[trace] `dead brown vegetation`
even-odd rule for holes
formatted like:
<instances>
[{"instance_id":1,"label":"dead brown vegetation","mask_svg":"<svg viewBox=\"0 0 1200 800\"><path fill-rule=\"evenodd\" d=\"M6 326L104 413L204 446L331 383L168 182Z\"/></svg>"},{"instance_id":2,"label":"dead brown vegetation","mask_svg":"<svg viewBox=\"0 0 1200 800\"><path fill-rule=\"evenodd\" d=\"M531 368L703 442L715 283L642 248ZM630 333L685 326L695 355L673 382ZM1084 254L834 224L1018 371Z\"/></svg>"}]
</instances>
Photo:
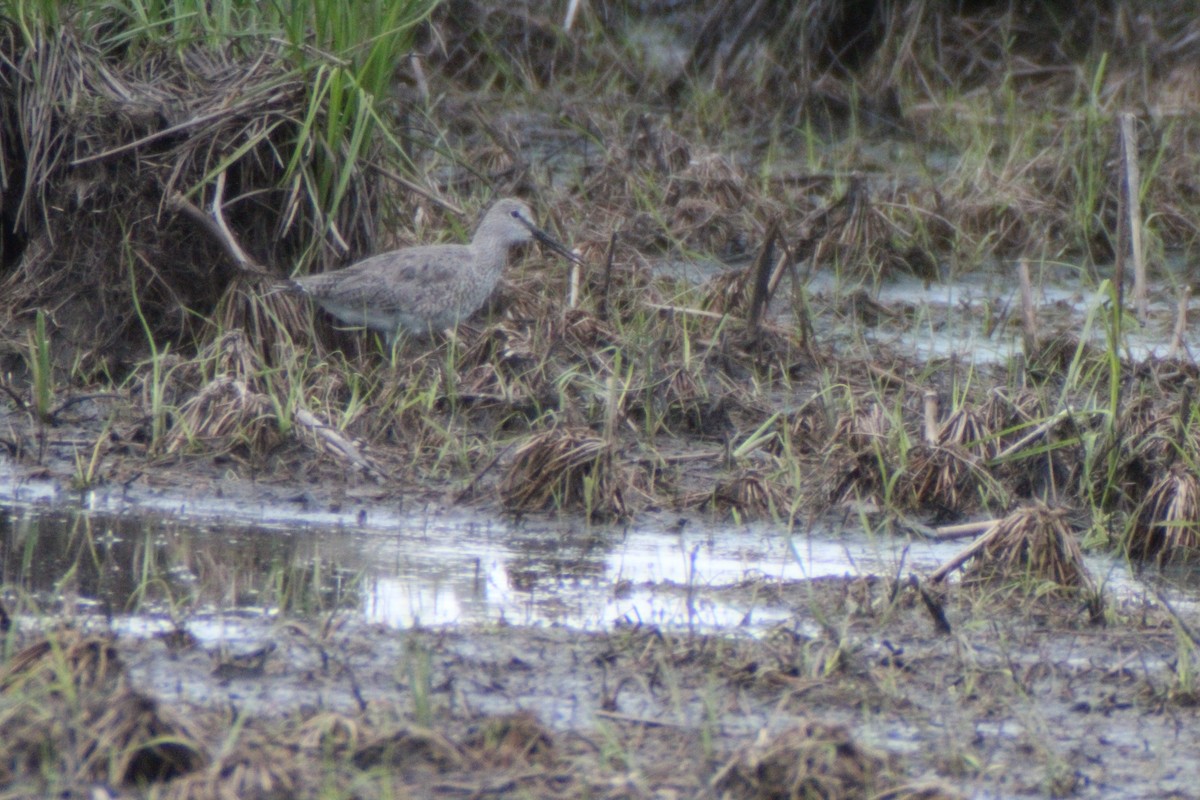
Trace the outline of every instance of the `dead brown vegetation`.
<instances>
[{"instance_id":1,"label":"dead brown vegetation","mask_svg":"<svg viewBox=\"0 0 1200 800\"><path fill-rule=\"evenodd\" d=\"M204 452L217 452L226 447L244 447L251 453L263 453L279 440L279 424L268 392L263 385L265 369L241 329L232 329L200 354L194 365L204 365L209 376L196 390L183 393L184 400L167 439L165 451L169 453L190 448L197 448ZM184 371L201 372L194 367Z\"/></svg>"},{"instance_id":2,"label":"dead brown vegetation","mask_svg":"<svg viewBox=\"0 0 1200 800\"><path fill-rule=\"evenodd\" d=\"M618 459L612 444L586 430L570 429L553 429L531 438L516 451L498 490L504 506L511 511L541 511L551 508L567 511L585 511L602 518L624 518L630 511L629 502L634 499L634 477L629 467Z\"/></svg>"},{"instance_id":3,"label":"dead brown vegetation","mask_svg":"<svg viewBox=\"0 0 1200 800\"><path fill-rule=\"evenodd\" d=\"M1126 543L1127 552L1134 558L1155 559L1160 562L1185 561L1194 558L1200 548L1200 479L1192 469L1177 463L1151 487L1133 519Z\"/></svg>"},{"instance_id":4,"label":"dead brown vegetation","mask_svg":"<svg viewBox=\"0 0 1200 800\"><path fill-rule=\"evenodd\" d=\"M701 507L744 520L777 519L790 517L790 499L785 488L766 478L756 470L746 470L730 479L718 482L711 494L703 503Z\"/></svg>"},{"instance_id":5,"label":"dead brown vegetation","mask_svg":"<svg viewBox=\"0 0 1200 800\"><path fill-rule=\"evenodd\" d=\"M967 369L937 360L917 364L861 332L916 316L878 300L876 285L902 271L933 281L955 265L1009 271L1008 255L1093 263L1119 252L1119 181L1109 123L1114 103L1140 108L1154 242L1167 248L1196 238L1195 127L1180 110L1196 99L1197 24L1184 4L869 4L797 3L768 25L780 3L721 2L701 26L683 80L656 85L598 28L604 47L589 52L532 4L490 4L446 2L428 28L423 57L403 67L398 103L425 102L420 115L394 114L451 155L419 162L438 190L470 198L502 188L530 196L588 257L575 275L531 257L509 275L485 314L455 334L385 352L368 336L313 328L310 311L237 270L227 252L232 240L273 271L340 265L395 238L425 237L448 218L417 191L396 193L407 213L391 238L376 235L383 172L353 166L344 202L328 217L284 168L294 159L315 172L338 154L289 151L314 76L290 66L278 48L153 50L136 66L115 62L70 27L26 43L11 24L0 35L1 173L0 374L34 361L33 319L40 308L49 320L56 366L74 392L133 374L131 415L167 423L158 451L252 462L298 441L306 448L280 458L292 479L344 488L351 462L393 497L467 480L454 497L494 500L514 515L554 510L625 521L644 507L699 509L744 520L822 513L835 506L930 515L1005 514L967 556L969 582L1035 581L1038 589L1092 590L1071 513L1088 502L1129 521L1129 554L1168 562L1200 548L1200 441L1193 425L1195 366L1097 349L1069 325L1030 337L1025 362ZM489 768L506 772L494 785L446 783L449 792L491 794L559 780L565 742L530 713L488 718L462 738L412 725L382 732L350 719L311 718L294 737L211 752L148 699L127 688L113 650L102 639L42 643L15 656L0 674L0 727L13 756L0 764L0 782L43 772L61 723L88 733L54 755L67 779L124 786L174 777L168 796L292 796L303 783L282 764L347 753L357 767L427 780ZM897 787L886 762L837 726L813 721L738 752L713 783L725 798L826 796L938 797L941 788ZM836 142L821 121L904 132L882 164L869 138ZM0 444L19 461L43 465L45 413L32 434L0 432ZM793 661L760 672L800 695L814 686L797 668L810 642L794 640ZM852 326L851 344L816 344L810 312ZM840 640L811 647L816 672L852 671ZM755 257L703 284L668 267ZM1111 359L1120 375L1111 408L1103 384L1067 384L1068 371L1103 372ZM511 110L523 89L554 110L546 127ZM709 83L740 102L719 110L685 105ZM1029 125L978 154L957 138ZM917 407L928 394L955 405L944 420ZM580 97L563 97L563 77L594 81ZM831 296L810 287L817 271L837 275ZM394 473L361 455L368 445L387 451ZM33 407L3 378L16 418ZM663 93L671 114L627 101ZM622 23L612 4L590 4L607 25ZM164 358L140 368L149 343ZM1098 75L1098 53L1114 53L1107 72ZM632 95L596 90L610 78Z\"/></svg>"},{"instance_id":6,"label":"dead brown vegetation","mask_svg":"<svg viewBox=\"0 0 1200 800\"><path fill-rule=\"evenodd\" d=\"M886 758L857 743L843 727L813 720L798 727L771 735L764 734L759 740L732 758L714 777L713 785L723 800L797 800L814 797L839 800L862 797L940 799L957 797L946 788L932 784L896 787Z\"/></svg>"},{"instance_id":7,"label":"dead brown vegetation","mask_svg":"<svg viewBox=\"0 0 1200 800\"><path fill-rule=\"evenodd\" d=\"M23 649L6 662L0 672L0 728L4 729L0 781L7 784L41 774L60 776L69 783L100 782L116 787L168 781L203 768L209 760L204 747L174 715L161 708L158 702L129 688L124 666L111 640L70 633L48 637ZM75 735L64 737L63 731L73 731Z\"/></svg>"},{"instance_id":8,"label":"dead brown vegetation","mask_svg":"<svg viewBox=\"0 0 1200 800\"><path fill-rule=\"evenodd\" d=\"M1089 77L1069 68L1107 52L1116 62L1110 82L1128 104L1179 103L1176 75L1196 66L1195 49L1189 45L1198 28L1185 0L1157 4L1152 10L1128 2L1101 7L1079 0L1020 6L999 2L960 4L867 2L850 5L826 0L795 9L781 18L773 7L748 0L737 0L716 6L702 27L684 73L716 82L728 91L742 92L758 80L797 113L847 114L851 109L845 86L853 80L863 91L859 113L877 116L876 124L895 123L895 93L909 81L932 92L950 86L962 93L988 84L1015 57L1027 66L1022 75L1024 86L1063 101ZM1141 57L1150 46L1164 57L1148 62ZM681 93L688 84L681 78L672 89ZM1129 80L1136 74L1151 80Z\"/></svg>"},{"instance_id":9,"label":"dead brown vegetation","mask_svg":"<svg viewBox=\"0 0 1200 800\"><path fill-rule=\"evenodd\" d=\"M53 338L76 360L122 374L142 350L147 334L162 342L188 343L207 340L207 322L224 298L227 304L226 322L246 323L249 313L228 298L239 274L205 215L182 212L218 206L234 238L255 261L285 273L303 261L327 265L369 250L374 240L376 182L360 170L348 177L353 188L328 222L303 195L288 188L289 141L299 141L297 126L305 116L312 77L289 66L282 46L266 46L253 56L196 45L180 51L155 51L131 62L98 47L86 31L68 25L51 33L35 28L29 42L11 20L0 25L0 49L5 57L0 82L5 129L13 132L2 155L7 181L3 204L7 229L0 278L0 349L20 346L36 308L47 310ZM310 155L299 172L320 170L320 155ZM339 231L336 239L323 235L329 222ZM259 325L256 334L273 334L275 328Z\"/></svg>"},{"instance_id":10,"label":"dead brown vegetation","mask_svg":"<svg viewBox=\"0 0 1200 800\"><path fill-rule=\"evenodd\" d=\"M1027 578L1072 590L1093 588L1094 582L1084 563L1078 537L1071 524L1069 510L1038 503L1025 506L1002 519L977 543L978 549L968 571L970 579L991 582Z\"/></svg>"}]
</instances>

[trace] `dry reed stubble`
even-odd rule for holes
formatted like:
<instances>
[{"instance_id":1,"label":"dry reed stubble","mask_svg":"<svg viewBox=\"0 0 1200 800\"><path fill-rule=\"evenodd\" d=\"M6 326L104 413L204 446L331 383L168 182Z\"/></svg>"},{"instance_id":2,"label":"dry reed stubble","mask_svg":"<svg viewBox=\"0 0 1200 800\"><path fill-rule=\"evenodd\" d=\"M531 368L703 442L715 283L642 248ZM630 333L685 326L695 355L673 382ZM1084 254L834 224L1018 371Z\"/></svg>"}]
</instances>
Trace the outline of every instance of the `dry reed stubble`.
<instances>
[{"instance_id":1,"label":"dry reed stubble","mask_svg":"<svg viewBox=\"0 0 1200 800\"><path fill-rule=\"evenodd\" d=\"M586 429L571 428L563 429L555 428L533 437L517 450L502 479L498 491L503 505L510 511L522 512L547 510L572 511L589 510L592 515L604 518L625 518L629 513L628 497L634 488L634 476L631 468L620 461L613 445Z\"/></svg>"},{"instance_id":2,"label":"dry reed stubble","mask_svg":"<svg viewBox=\"0 0 1200 800\"><path fill-rule=\"evenodd\" d=\"M990 582L1019 580L1030 578L1069 590L1094 588L1094 581L1084 562L1079 540L1070 522L1068 509L1035 502L1018 509L1001 520L977 543L979 548L966 573L971 580Z\"/></svg>"},{"instance_id":3,"label":"dry reed stubble","mask_svg":"<svg viewBox=\"0 0 1200 800\"><path fill-rule=\"evenodd\" d=\"M0 739L0 776L26 785L54 775L68 786L85 786L97 782L114 786L130 786L169 781L203 768L210 761L206 749L182 722L160 708L156 701L130 688L125 668L111 640L63 631L21 650L0 670L0 729L5 733Z\"/></svg>"},{"instance_id":4,"label":"dry reed stubble","mask_svg":"<svg viewBox=\"0 0 1200 800\"><path fill-rule=\"evenodd\" d=\"M1152 486L1135 514L1126 547L1132 558L1154 559L1161 563L1176 561L1186 561L1195 557L1200 549L1200 479L1190 468L1176 464Z\"/></svg>"}]
</instances>

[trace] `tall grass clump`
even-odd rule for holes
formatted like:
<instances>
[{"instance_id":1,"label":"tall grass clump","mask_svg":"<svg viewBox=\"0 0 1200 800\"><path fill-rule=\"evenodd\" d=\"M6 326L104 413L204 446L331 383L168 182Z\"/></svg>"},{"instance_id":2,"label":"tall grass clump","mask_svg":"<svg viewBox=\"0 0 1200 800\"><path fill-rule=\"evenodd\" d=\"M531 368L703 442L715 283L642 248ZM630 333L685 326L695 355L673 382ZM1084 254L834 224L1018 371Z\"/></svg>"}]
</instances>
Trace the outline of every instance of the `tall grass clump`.
<instances>
[{"instance_id":1,"label":"tall grass clump","mask_svg":"<svg viewBox=\"0 0 1200 800\"><path fill-rule=\"evenodd\" d=\"M375 248L375 222L380 210L377 165L393 175L411 172L405 143L395 129L394 71L413 47L416 26L430 14L438 0L378 0L347 4L321 0L240 0L83 3L47 0L0 7L0 124L10 133L0 146L0 173L9 177L0 193L6 235L0 245L0 329L28 327L37 308L64 309L46 317L48 336L67 342L72 361L116 375L132 366L120 360L144 349L146 327L160 344L193 347L218 336L212 318L227 326L265 319L290 320L287 300L269 300L265 311L245 302L241 267L259 267L278 274L335 266ZM123 253L138 254L132 282L125 271ZM260 324L256 332L268 337L276 327ZM129 313L136 295L140 311Z\"/></svg>"}]
</instances>

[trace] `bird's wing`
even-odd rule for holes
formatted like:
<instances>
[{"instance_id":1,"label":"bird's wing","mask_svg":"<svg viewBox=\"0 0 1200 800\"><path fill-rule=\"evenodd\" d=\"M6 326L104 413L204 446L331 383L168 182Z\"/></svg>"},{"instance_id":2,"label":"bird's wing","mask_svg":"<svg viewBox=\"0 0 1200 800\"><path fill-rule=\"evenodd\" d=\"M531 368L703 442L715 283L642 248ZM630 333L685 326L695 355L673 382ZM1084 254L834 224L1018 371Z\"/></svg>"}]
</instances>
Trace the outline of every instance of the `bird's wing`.
<instances>
[{"instance_id":1,"label":"bird's wing","mask_svg":"<svg viewBox=\"0 0 1200 800\"><path fill-rule=\"evenodd\" d=\"M403 310L408 306L413 295L435 291L437 286L448 284L459 269L459 255L449 246L419 247L375 255L344 269L300 278L296 282L307 292L317 298L325 298L346 304L367 303L380 310Z\"/></svg>"}]
</instances>

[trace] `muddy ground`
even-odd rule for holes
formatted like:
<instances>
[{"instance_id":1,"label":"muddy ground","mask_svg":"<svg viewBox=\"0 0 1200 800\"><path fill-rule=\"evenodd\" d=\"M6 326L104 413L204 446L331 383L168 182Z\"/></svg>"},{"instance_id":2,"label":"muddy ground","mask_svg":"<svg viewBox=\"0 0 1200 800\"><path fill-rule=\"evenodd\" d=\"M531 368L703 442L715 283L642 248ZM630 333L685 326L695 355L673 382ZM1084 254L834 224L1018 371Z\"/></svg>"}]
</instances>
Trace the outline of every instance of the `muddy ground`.
<instances>
[{"instance_id":1,"label":"muddy ground","mask_svg":"<svg viewBox=\"0 0 1200 800\"><path fill-rule=\"evenodd\" d=\"M14 653L53 626L65 652L88 635L111 644L122 678L97 694L136 692L203 757L203 767L159 786L167 797L239 786L240 796L311 796L317 780L358 788L358 796L643 797L781 797L799 785L834 796L1101 797L1188 797L1200 776L1191 749L1198 695L1186 627L1196 607L1175 592L1179 624L1144 582L1091 596L1050 591L1034 583L916 585L903 564L896 572L797 581L756 579L694 585L669 581L634 587L612 581L612 594L642 590L692 603L763 609L765 620L715 633L625 619L600 631L493 623L403 628L365 623L360 608L333 601L322 612L266 611L249 585L238 598L172 606L148 592L126 610L110 595L97 607L86 579L46 584L17 567L22 552L37 554L37 537L8 517L4 526L6 604L17 613L8 651ZM156 568L167 582L186 564L210 584L239 573L204 573L202 566L232 552L222 536L190 538L183 555L160 556ZM45 537L60 552L82 537L105 553L104 534L119 542L140 526L159 539L162 524L142 515L123 525L101 524L93 536ZM288 488L219 481L237 504L287 501ZM8 473L4 495L33 515L47 485ZM568 525L551 526L564 541L620 535ZM126 496L102 501L111 507L153 499L133 485ZM20 782L3 797L34 796L44 789ZM172 495L186 509L187 495L160 489L155 504ZM385 516L384 508L359 501L368 518ZM130 564L102 557L102 572ZM527 590L554 594L534 577ZM571 580L569 566L556 579Z\"/></svg>"},{"instance_id":2,"label":"muddy ground","mask_svg":"<svg viewBox=\"0 0 1200 800\"><path fill-rule=\"evenodd\" d=\"M222 456L145 460L134 437L121 455L121 436L143 424L121 399L103 396L75 401L52 428L40 426L27 413L6 409L0 422L26 454L4 462L0 498L16 505L3 526L4 600L17 621L6 643L11 655L61 624L64 650L85 634L111 644L123 677L97 696L146 698L199 755L186 774L156 786L166 796L311 796L320 780L361 796L629 797L944 796L981 797L1188 797L1200 774L1190 750L1200 696L1192 663L1195 589L1173 587L1175 617L1157 596L1161 574L1130 576L1115 590L1097 573L1098 590L1068 590L1026 579L934 586L924 580L935 564L902 560L866 569L848 544L843 575L803 580L746 573L739 580L650 580L632 585L578 555L617 548L623 525L589 524L575 516L514 518L483 497L474 501L476 512L529 559L505 576L514 590L547 605L565 601L571 581L592 581L610 598L637 592L692 608L749 609L742 623L721 628L627 615L588 631L542 614L532 626L501 614L449 625L370 624L359 600L287 605L266 589L279 579L279 554L265 549L239 570L213 567L243 552L224 543L242 525L281 516L305 527L348 531L419 517L451 523L462 481L402 487L345 471L337 461L296 445L279 449L266 470ZM171 539L171 518L210 524L220 535L194 534L156 559L98 559L128 577L115 591L81 579L77 553L105 550L104 540ZM714 525L711 514L652 508L633 522L672 535L680 520L716 539L783 538L787 526ZM793 530L801 563L807 538L836 540L840 529L881 527L904 541L903 526L883 525L878 509L850 504ZM52 524L75 532L39 535L62 562L37 554L38 538L17 522L62 507L78 509ZM94 485L73 490L80 456L109 436ZM288 551L284 575L330 586L311 577L312 555ZM146 584L179 586L180 570L202 586L192 598L145 590ZM37 796L49 787L22 780L3 797ZM98 771L81 768L63 786L105 782ZM902 343L904 320L875 333ZM80 526L91 510L120 515ZM696 442L692 453L721 446Z\"/></svg>"},{"instance_id":3,"label":"muddy ground","mask_svg":"<svg viewBox=\"0 0 1200 800\"><path fill-rule=\"evenodd\" d=\"M46 166L19 249L6 251L0 342L0 797L476 798L1195 797L1200 786L1197 587L1128 562L1126 532L1190 535L1200 530L1195 335L1182 324L1193 223L1194 119L1172 109L1195 86L1191 8L1136 20L1123 3L1093 26L1083 54L1057 46L1079 32L1004 8L975 19L936 4L890 5L866 38L841 25L840 4L820 4L835 22L810 65L795 57L798 29L774 40L759 2L727 39L697 4L597 5L576 41L518 3L480 30L475 6L450 2L425 37L433 93L412 61L394 100L428 185L409 192L355 177L356 202L276 240L291 199L275 208L278 145L257 139L226 199L235 234L216 234L226 173L214 188L206 157L258 127L227 113L224 89L197 96L195 118L220 120L205 132L166 141L156 113L114 100L91 156ZM468 236L470 215L503 194L525 195L590 265L575 278L542 254L522 253L490 304L457 334L388 354L373 338L264 290L228 259L231 235L278 277L335 267L385 247ZM930 580L938 563L908 556L935 523L1001 516L1047 503L1076 515L1064 540L1091 538L1110 566L1076 585L1020 574ZM468 597L497 585L535 610L441 617L369 614L371 560L442 559L440 535L480 566L453 576ZM1115 314L1127 195L1116 122L1126 108L1139 109L1153 282L1143 323ZM694 570L630 578L606 562L640 527ZM126 86L168 99L194 81L187 62L175 83L131 69ZM736 574L708 579L700 563L713 543L735 543ZM1017 265L1033 262L1036 291L1021 344ZM812 542L844 547L844 569L810 573ZM1104 74L1109 52L1127 52L1169 41L1163 65L1128 57ZM991 90L998 126L965 111ZM778 292L751 299L778 255ZM272 91L234 107L245 115L288 94ZM564 469L524 469L518 455L533 452ZM175 182L196 183L190 222ZM483 552L504 551L505 569L489 573ZM324 536L360 558L330 559ZM639 598L676 612L638 615ZM267 112L304 119L291 104Z\"/></svg>"}]
</instances>

